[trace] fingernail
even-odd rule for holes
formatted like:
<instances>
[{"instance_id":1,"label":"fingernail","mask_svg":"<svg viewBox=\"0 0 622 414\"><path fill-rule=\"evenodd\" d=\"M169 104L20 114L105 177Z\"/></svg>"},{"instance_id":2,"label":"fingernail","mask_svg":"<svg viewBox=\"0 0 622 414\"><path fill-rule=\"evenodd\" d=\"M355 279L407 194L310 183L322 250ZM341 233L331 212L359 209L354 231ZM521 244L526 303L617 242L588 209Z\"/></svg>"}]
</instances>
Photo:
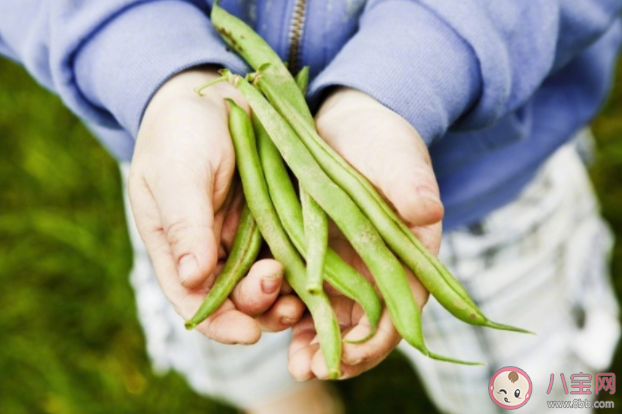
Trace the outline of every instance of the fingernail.
<instances>
[{"instance_id":1,"label":"fingernail","mask_svg":"<svg viewBox=\"0 0 622 414\"><path fill-rule=\"evenodd\" d=\"M437 203L441 203L441 201L439 197L437 192L434 191L428 187L424 186L422 186L417 188L417 194L421 197Z\"/></svg>"},{"instance_id":2,"label":"fingernail","mask_svg":"<svg viewBox=\"0 0 622 414\"><path fill-rule=\"evenodd\" d=\"M271 276L264 277L261 282L261 287L263 292L267 294L271 294L276 292L279 289L280 285L280 277L279 277L275 275L271 275Z\"/></svg>"},{"instance_id":3,"label":"fingernail","mask_svg":"<svg viewBox=\"0 0 622 414\"><path fill-rule=\"evenodd\" d=\"M319 337L316 335L313 340L308 344L311 345L309 346L314 345L319 343Z\"/></svg>"},{"instance_id":4,"label":"fingernail","mask_svg":"<svg viewBox=\"0 0 622 414\"><path fill-rule=\"evenodd\" d=\"M179 278L183 282L194 275L197 271L198 265L197 261L194 255L189 254L182 257L179 262L178 268Z\"/></svg>"}]
</instances>

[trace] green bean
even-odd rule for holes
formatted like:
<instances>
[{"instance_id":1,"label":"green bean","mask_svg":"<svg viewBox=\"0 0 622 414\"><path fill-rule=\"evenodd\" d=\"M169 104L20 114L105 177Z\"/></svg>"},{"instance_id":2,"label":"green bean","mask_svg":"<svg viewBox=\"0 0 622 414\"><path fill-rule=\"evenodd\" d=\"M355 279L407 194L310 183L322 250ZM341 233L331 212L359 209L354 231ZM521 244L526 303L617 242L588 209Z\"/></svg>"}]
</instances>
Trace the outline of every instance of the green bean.
<instances>
[{"instance_id":1,"label":"green bean","mask_svg":"<svg viewBox=\"0 0 622 414\"><path fill-rule=\"evenodd\" d=\"M306 257L306 246L304 240L304 233L301 206L281 156L257 117L252 117L258 144L260 158L272 200L282 223L291 240L302 256ZM325 275L327 282L340 292L361 305L370 323L371 331L367 337L348 342L355 343L362 342L375 334L382 311L382 304L371 283L343 260L339 255L329 247L326 254L325 269Z\"/></svg>"},{"instance_id":2,"label":"green bean","mask_svg":"<svg viewBox=\"0 0 622 414\"><path fill-rule=\"evenodd\" d=\"M313 128L312 136L315 143L303 139L315 157L322 157L322 153L333 160L320 163L323 169L330 173L335 173L335 169L342 170L342 174L349 175L349 186L337 181L347 191L359 193L360 197L367 199L368 207L381 211L394 223L387 227L392 235L383 234L385 240L399 239L399 249L394 247L397 241L391 246L411 270L415 272L422 283L439 301L452 314L467 323L514 331L531 333L522 329L496 323L488 320L477 307L461 284L451 274L436 257L430 254L427 250L382 198L365 178L334 152L315 132L311 115L302 95L293 84L293 80L287 69L267 43L248 26L243 22L215 5L212 11L212 21L228 44L232 46L253 68L261 73L260 82L263 91L283 116L289 118L274 100L274 95L269 90L278 91L278 95L289 104L291 112L297 114L298 121L307 123L306 128ZM327 168L326 162L333 164ZM287 120L294 126L292 119Z\"/></svg>"},{"instance_id":3,"label":"green bean","mask_svg":"<svg viewBox=\"0 0 622 414\"><path fill-rule=\"evenodd\" d=\"M299 186L302 209L304 233L307 254L305 258L307 262L307 290L311 293L316 293L323 289L323 283L324 265L328 242L328 220L325 213L312 197L311 198L301 185ZM306 65L296 76L296 83L303 96L306 92L309 78L309 69Z\"/></svg>"},{"instance_id":4,"label":"green bean","mask_svg":"<svg viewBox=\"0 0 622 414\"><path fill-rule=\"evenodd\" d=\"M401 245L396 248L396 241L390 245L410 269L414 271L426 287L439 301L443 306L460 319L468 323L521 332L530 332L521 329L489 321L481 312L461 285L441 263L433 256L427 250L380 196L369 182L335 153L315 132L310 113L301 95L292 85L292 80L286 68L267 44L246 24L219 8L212 13L212 20L227 42L254 68L262 74L259 84L269 84L273 91L278 91L279 96L287 101L300 123L305 122L318 139L319 149L326 152L329 157L333 156L335 162L355 183L355 187L349 187L339 183L352 196L352 192L359 192L371 202L376 204L375 208L383 212L391 223L393 236L402 240ZM335 172L322 163L322 167L329 173ZM317 147L312 154L318 158ZM391 237L383 233L386 240ZM263 86L264 93L270 95ZM411 243L403 243L406 239ZM282 115L287 116L281 109ZM305 146L310 144L305 141Z\"/></svg>"},{"instance_id":5,"label":"green bean","mask_svg":"<svg viewBox=\"0 0 622 414\"><path fill-rule=\"evenodd\" d=\"M227 71L223 71L223 77L231 81L247 100L254 113L261 122L275 145L302 185L335 222L371 271L382 294L395 327L405 340L424 354L432 358L457 363L474 364L438 355L428 350L424 342L421 328L420 311L411 291L405 272L401 264L387 247L375 228L359 208L346 193L333 182L319 166L309 151L291 128L262 95L244 79Z\"/></svg>"},{"instance_id":6,"label":"green bean","mask_svg":"<svg viewBox=\"0 0 622 414\"><path fill-rule=\"evenodd\" d=\"M248 206L263 236L270 248L273 255L284 267L286 280L309 309L314 321L321 349L325 359L330 378L336 378L340 376L341 346L341 339L340 328L330 302L325 293L310 295L305 288L305 268L302 259L289 239L283 228L270 198L264 175L257 151L251 120L243 109L236 105L233 101L229 100L231 108L229 124L236 155L236 161Z\"/></svg>"},{"instance_id":7,"label":"green bean","mask_svg":"<svg viewBox=\"0 0 622 414\"><path fill-rule=\"evenodd\" d=\"M423 245L380 197L367 180L343 160L317 133L314 128L309 126L303 116L299 115L293 105L273 88L272 84L263 81L260 74L256 82L275 108L288 122L322 167L336 183L352 197L374 224L385 241L398 256L417 276L426 289L451 313L459 319L470 324L525 333L532 333L523 329L501 324L488 320L469 297L465 290L437 259L431 255Z\"/></svg>"},{"instance_id":8,"label":"green bean","mask_svg":"<svg viewBox=\"0 0 622 414\"><path fill-rule=\"evenodd\" d=\"M311 293L317 293L323 290L323 281L324 265L328 241L328 220L326 215L321 208L304 189L301 185L300 188L300 198L302 207L305 242L307 249L307 280L306 284L307 290Z\"/></svg>"},{"instance_id":9,"label":"green bean","mask_svg":"<svg viewBox=\"0 0 622 414\"><path fill-rule=\"evenodd\" d=\"M221 272L206 297L203 303L192 318L185 323L185 327L190 330L207 318L220 307L232 291L241 278L247 273L254 262L259 252L262 242L262 238L259 230L247 206L245 206L243 210L236 234L233 243L231 251Z\"/></svg>"}]
</instances>

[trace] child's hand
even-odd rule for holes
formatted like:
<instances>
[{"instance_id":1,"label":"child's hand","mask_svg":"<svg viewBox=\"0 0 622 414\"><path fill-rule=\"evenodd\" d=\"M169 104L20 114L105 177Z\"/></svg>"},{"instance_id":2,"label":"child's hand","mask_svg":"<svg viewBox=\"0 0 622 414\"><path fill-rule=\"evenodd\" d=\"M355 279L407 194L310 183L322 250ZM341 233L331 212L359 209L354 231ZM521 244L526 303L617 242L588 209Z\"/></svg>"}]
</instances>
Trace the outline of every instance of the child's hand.
<instances>
[{"instance_id":1,"label":"child's hand","mask_svg":"<svg viewBox=\"0 0 622 414\"><path fill-rule=\"evenodd\" d=\"M342 88L336 91L325 101L316 117L317 128L324 139L353 166L372 182L430 251L436 255L440 246L443 208L439 198L439 192L427 149L416 130L405 120L364 93L351 89ZM341 370L344 378L353 377L376 366L397 346L401 339L385 310L375 336L367 342L360 344L344 344ZM293 336L290 348L289 370L296 379L328 378L324 360L317 344L310 344L316 335L312 322L308 316L293 327ZM346 339L356 340L365 337L369 330L368 323L360 307L347 298L333 293L332 301ZM331 246L348 262L367 277L372 278L362 261L339 232L334 230L331 235ZM428 294L411 272L407 272L413 294L421 307L425 304Z\"/></svg>"},{"instance_id":2,"label":"child's hand","mask_svg":"<svg viewBox=\"0 0 622 414\"><path fill-rule=\"evenodd\" d=\"M240 185L231 184L236 160L228 128L228 110L223 98L230 97L245 108L246 104L232 84L222 83L210 87L205 97L199 97L192 89L219 76L214 69L186 71L167 81L156 93L146 109L138 135L130 176L129 189L132 208L138 229L151 257L158 280L165 294L183 318L188 319L198 309L221 267L226 255L231 246L241 211L242 202ZM301 317L304 307L298 298L292 295L279 296L283 275L282 266L273 259L259 260L217 312L196 328L206 336L223 343L254 343L260 338L262 328L272 331L286 329Z\"/></svg>"}]
</instances>

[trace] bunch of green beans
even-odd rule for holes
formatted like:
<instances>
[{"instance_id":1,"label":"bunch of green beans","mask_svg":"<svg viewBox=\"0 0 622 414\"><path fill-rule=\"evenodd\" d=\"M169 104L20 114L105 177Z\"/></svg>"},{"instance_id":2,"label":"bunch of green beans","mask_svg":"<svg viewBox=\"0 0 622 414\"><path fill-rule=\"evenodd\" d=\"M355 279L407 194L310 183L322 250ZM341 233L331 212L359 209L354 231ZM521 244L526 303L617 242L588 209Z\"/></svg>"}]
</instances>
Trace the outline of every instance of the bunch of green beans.
<instances>
[{"instance_id":1,"label":"bunch of green beans","mask_svg":"<svg viewBox=\"0 0 622 414\"><path fill-rule=\"evenodd\" d=\"M466 323L511 331L531 333L522 329L490 321L477 306L466 291L441 262L428 251L366 179L335 152L318 134L304 96L308 79L308 68L303 69L295 80L278 56L263 39L247 25L215 4L211 16L212 22L227 44L257 71L244 78L223 69L221 80L228 81L237 87L254 112L252 122L244 110L231 101L230 129L248 208L243 215L233 248L222 273L200 310L186 325L190 328L209 316L226 297L257 255L257 232L261 233L274 255L284 266L286 279L308 308L314 319L320 345L331 376L338 377L341 348L339 326L323 290L323 282L327 282L340 292L360 304L369 320L374 335L382 309L382 304L372 285L328 247L328 216L336 224L369 269L395 327L407 342L433 359L465 364L478 364L457 360L436 354L427 349L422 335L420 310L410 289L404 267L410 269L433 296L453 315ZM285 164L289 167L299 184L299 200ZM209 84L198 89L199 93Z\"/></svg>"}]
</instances>

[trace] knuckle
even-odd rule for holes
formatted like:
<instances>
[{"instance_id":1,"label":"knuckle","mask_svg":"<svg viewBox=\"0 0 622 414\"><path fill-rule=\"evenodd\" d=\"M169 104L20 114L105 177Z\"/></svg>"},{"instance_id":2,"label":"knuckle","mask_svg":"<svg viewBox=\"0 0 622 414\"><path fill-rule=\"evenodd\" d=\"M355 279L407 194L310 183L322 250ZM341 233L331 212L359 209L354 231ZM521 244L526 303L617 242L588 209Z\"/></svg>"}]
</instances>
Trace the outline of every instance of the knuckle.
<instances>
[{"instance_id":1,"label":"knuckle","mask_svg":"<svg viewBox=\"0 0 622 414\"><path fill-rule=\"evenodd\" d=\"M201 234L208 231L208 225L198 225L190 224L187 220L180 218L169 221L163 228L164 234L173 251L177 255L179 249L191 246Z\"/></svg>"},{"instance_id":2,"label":"knuckle","mask_svg":"<svg viewBox=\"0 0 622 414\"><path fill-rule=\"evenodd\" d=\"M175 244L180 242L183 238L189 231L191 227L185 220L177 219L165 226L164 231L165 235L167 239L171 244Z\"/></svg>"}]
</instances>

